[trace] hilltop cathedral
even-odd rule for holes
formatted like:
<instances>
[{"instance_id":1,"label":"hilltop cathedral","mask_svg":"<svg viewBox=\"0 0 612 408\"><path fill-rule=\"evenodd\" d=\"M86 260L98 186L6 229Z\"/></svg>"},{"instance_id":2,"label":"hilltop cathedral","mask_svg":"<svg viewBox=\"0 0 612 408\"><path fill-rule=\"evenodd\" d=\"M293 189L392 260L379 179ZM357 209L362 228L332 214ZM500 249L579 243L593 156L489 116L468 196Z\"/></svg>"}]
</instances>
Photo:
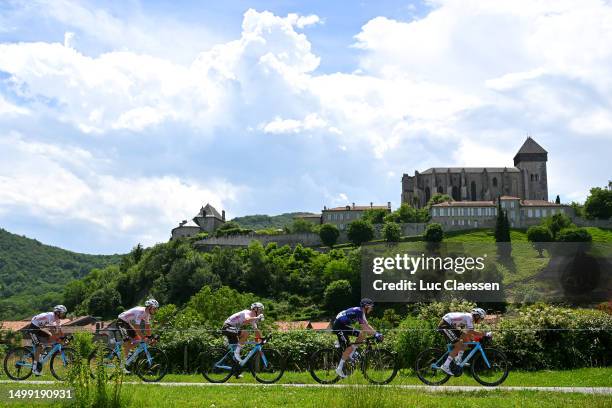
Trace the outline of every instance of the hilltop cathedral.
<instances>
[{"instance_id":1,"label":"hilltop cathedral","mask_svg":"<svg viewBox=\"0 0 612 408\"><path fill-rule=\"evenodd\" d=\"M401 202L409 204L416 208L423 208L434 193L448 194L455 201L491 201L500 196L511 196L526 200L548 200L547 172L546 168L547 152L529 136L522 146L514 157L514 167L438 167L428 169L421 173L415 171L414 177L404 173L402 180L402 191Z\"/></svg>"}]
</instances>

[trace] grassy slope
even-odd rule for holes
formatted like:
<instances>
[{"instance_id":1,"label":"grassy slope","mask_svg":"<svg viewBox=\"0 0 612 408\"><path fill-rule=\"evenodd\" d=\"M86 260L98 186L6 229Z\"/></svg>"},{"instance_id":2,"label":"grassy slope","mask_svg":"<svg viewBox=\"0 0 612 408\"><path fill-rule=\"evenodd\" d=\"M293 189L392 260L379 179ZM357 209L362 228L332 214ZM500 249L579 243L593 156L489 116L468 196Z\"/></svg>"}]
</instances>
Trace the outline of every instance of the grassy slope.
<instances>
[{"instance_id":1,"label":"grassy slope","mask_svg":"<svg viewBox=\"0 0 612 408\"><path fill-rule=\"evenodd\" d=\"M283 228L292 225L294 216L301 215L310 214L312 213L298 212L293 213L286 213L274 216L262 215L250 215L241 217L237 217L231 220L238 223L243 228L247 228L255 230L273 228Z\"/></svg>"},{"instance_id":2,"label":"grassy slope","mask_svg":"<svg viewBox=\"0 0 612 408\"><path fill-rule=\"evenodd\" d=\"M35 303L52 303L60 300L63 286L74 279L81 278L87 274L94 268L101 268L120 261L121 255L92 255L76 253L52 246L45 245L36 240L13 234L0 228L0 319L9 317L13 319L30 315L44 305Z\"/></svg>"}]
</instances>

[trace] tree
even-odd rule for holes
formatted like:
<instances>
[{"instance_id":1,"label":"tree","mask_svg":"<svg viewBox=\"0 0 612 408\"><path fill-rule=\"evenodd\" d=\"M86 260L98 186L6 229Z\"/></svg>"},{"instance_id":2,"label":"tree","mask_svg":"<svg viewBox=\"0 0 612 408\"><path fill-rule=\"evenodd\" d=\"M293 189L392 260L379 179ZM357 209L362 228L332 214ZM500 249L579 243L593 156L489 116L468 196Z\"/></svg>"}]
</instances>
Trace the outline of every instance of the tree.
<instances>
[{"instance_id":1,"label":"tree","mask_svg":"<svg viewBox=\"0 0 612 408\"><path fill-rule=\"evenodd\" d=\"M435 193L429 200L426 205L426 209L427 207L429 209L432 205L439 204L439 203L453 201L451 197L447 194Z\"/></svg>"},{"instance_id":2,"label":"tree","mask_svg":"<svg viewBox=\"0 0 612 408\"><path fill-rule=\"evenodd\" d=\"M374 235L374 230L372 224L363 220L359 219L350 223L348 229L347 235L349 240L356 246L360 246L362 243L367 242L373 239Z\"/></svg>"},{"instance_id":3,"label":"tree","mask_svg":"<svg viewBox=\"0 0 612 408\"><path fill-rule=\"evenodd\" d=\"M501 206L501 200L498 199L498 205L496 222L495 229L495 242L510 242L510 234L509 225L506 213Z\"/></svg>"},{"instance_id":4,"label":"tree","mask_svg":"<svg viewBox=\"0 0 612 408\"><path fill-rule=\"evenodd\" d=\"M134 262L134 263L138 263L142 257L144 250L141 244L139 242L136 247L133 248L131 252L131 256Z\"/></svg>"},{"instance_id":5,"label":"tree","mask_svg":"<svg viewBox=\"0 0 612 408\"><path fill-rule=\"evenodd\" d=\"M388 211L384 209L368 209L363 213L362 218L364 220L371 223L372 224L381 224L384 222L384 218L388 213Z\"/></svg>"},{"instance_id":6,"label":"tree","mask_svg":"<svg viewBox=\"0 0 612 408\"><path fill-rule=\"evenodd\" d=\"M79 280L75 280L66 284L63 295L64 297L63 303L67 308L71 312L80 304L86 299L87 289L83 281Z\"/></svg>"},{"instance_id":7,"label":"tree","mask_svg":"<svg viewBox=\"0 0 612 408\"><path fill-rule=\"evenodd\" d=\"M346 308L349 307L352 300L351 285L348 280L338 280L329 284L325 290L324 297L325 308L332 313L337 312Z\"/></svg>"},{"instance_id":8,"label":"tree","mask_svg":"<svg viewBox=\"0 0 612 408\"><path fill-rule=\"evenodd\" d=\"M570 207L573 209L576 216L584 218L585 217L584 210L584 205L574 201L570 203Z\"/></svg>"},{"instance_id":9,"label":"tree","mask_svg":"<svg viewBox=\"0 0 612 408\"><path fill-rule=\"evenodd\" d=\"M555 203L557 204L561 204L560 196L558 194L556 197Z\"/></svg>"},{"instance_id":10,"label":"tree","mask_svg":"<svg viewBox=\"0 0 612 408\"><path fill-rule=\"evenodd\" d=\"M119 293L116 289L109 287L95 291L90 297L88 305L88 311L90 315L106 319L111 318L115 318L119 310L118 310L121 305L121 297Z\"/></svg>"},{"instance_id":11,"label":"tree","mask_svg":"<svg viewBox=\"0 0 612 408\"><path fill-rule=\"evenodd\" d=\"M394 222L386 222L383 227L382 232L383 236L387 242L399 242L401 238L401 229L400 225Z\"/></svg>"},{"instance_id":12,"label":"tree","mask_svg":"<svg viewBox=\"0 0 612 408\"><path fill-rule=\"evenodd\" d=\"M427 226L425 231L424 238L426 242L438 243L442 241L444 237L442 226L438 223L432 223Z\"/></svg>"},{"instance_id":13,"label":"tree","mask_svg":"<svg viewBox=\"0 0 612 408\"><path fill-rule=\"evenodd\" d=\"M319 235L323 244L331 248L335 245L340 234L338 228L334 224L330 224L326 223L321 226L319 231Z\"/></svg>"},{"instance_id":14,"label":"tree","mask_svg":"<svg viewBox=\"0 0 612 408\"><path fill-rule=\"evenodd\" d=\"M314 226L314 224L301 218L295 218L290 229L292 233L305 233L312 232L312 230Z\"/></svg>"},{"instance_id":15,"label":"tree","mask_svg":"<svg viewBox=\"0 0 612 408\"><path fill-rule=\"evenodd\" d=\"M529 241L533 243L534 248L538 251L540 257L542 257L542 252L545 246L540 243L551 242L554 240L553 236L549 229L544 226L539 225L530 227L527 231L527 237Z\"/></svg>"},{"instance_id":16,"label":"tree","mask_svg":"<svg viewBox=\"0 0 612 408\"><path fill-rule=\"evenodd\" d=\"M430 217L429 212L427 208L420 209L416 209L404 202L397 210L389 214L384 217L384 222L409 223L421 222L425 222L429 221Z\"/></svg>"},{"instance_id":17,"label":"tree","mask_svg":"<svg viewBox=\"0 0 612 408\"><path fill-rule=\"evenodd\" d=\"M575 227L570 218L566 215L562 213L558 213L544 219L541 224L546 227L550 230L555 240L559 231L565 228Z\"/></svg>"},{"instance_id":18,"label":"tree","mask_svg":"<svg viewBox=\"0 0 612 408\"><path fill-rule=\"evenodd\" d=\"M596 219L602 219L606 220L612 218L612 190L604 189L598 187L590 189L590 195L588 196L584 205L584 211L587 218Z\"/></svg>"}]
</instances>

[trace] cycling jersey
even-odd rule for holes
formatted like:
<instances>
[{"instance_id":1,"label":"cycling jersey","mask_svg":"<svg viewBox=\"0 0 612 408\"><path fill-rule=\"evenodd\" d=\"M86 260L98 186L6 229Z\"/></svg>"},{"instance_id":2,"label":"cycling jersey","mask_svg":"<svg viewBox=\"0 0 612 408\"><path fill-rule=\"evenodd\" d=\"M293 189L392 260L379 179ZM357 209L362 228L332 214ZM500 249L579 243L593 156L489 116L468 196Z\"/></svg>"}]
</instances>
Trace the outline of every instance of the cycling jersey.
<instances>
[{"instance_id":1,"label":"cycling jersey","mask_svg":"<svg viewBox=\"0 0 612 408\"><path fill-rule=\"evenodd\" d=\"M46 327L55 326L58 330L60 327L60 318L56 316L54 312L48 312L44 313L40 313L32 318L31 323L38 328L42 328Z\"/></svg>"},{"instance_id":2,"label":"cycling jersey","mask_svg":"<svg viewBox=\"0 0 612 408\"><path fill-rule=\"evenodd\" d=\"M443 316L442 320L449 324L451 326L455 328L465 328L469 330L473 330L474 328L473 319L471 313L454 312L450 312Z\"/></svg>"},{"instance_id":3,"label":"cycling jersey","mask_svg":"<svg viewBox=\"0 0 612 408\"><path fill-rule=\"evenodd\" d=\"M361 324L367 324L366 315L360 307L353 307L340 312L338 314L336 317L336 322L345 325L349 325L353 323L358 322Z\"/></svg>"},{"instance_id":4,"label":"cycling jersey","mask_svg":"<svg viewBox=\"0 0 612 408\"><path fill-rule=\"evenodd\" d=\"M251 310L244 310L233 314L224 321L224 326L229 326L239 328L243 326L247 318L251 317ZM257 329L256 320L252 320L251 324L254 329Z\"/></svg>"},{"instance_id":5,"label":"cycling jersey","mask_svg":"<svg viewBox=\"0 0 612 408\"><path fill-rule=\"evenodd\" d=\"M125 311L118 316L119 319L129 323L133 321L137 324L139 324L143 321L148 324L150 323L150 314L146 311L146 307L138 306Z\"/></svg>"}]
</instances>

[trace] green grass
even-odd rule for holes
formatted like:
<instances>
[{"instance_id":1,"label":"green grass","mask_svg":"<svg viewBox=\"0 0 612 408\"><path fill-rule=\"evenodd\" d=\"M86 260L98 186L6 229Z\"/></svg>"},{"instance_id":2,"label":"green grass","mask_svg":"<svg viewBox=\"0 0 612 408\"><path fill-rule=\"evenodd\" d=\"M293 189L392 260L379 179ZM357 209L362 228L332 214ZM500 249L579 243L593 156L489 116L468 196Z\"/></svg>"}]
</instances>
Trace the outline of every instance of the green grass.
<instances>
[{"instance_id":1,"label":"green grass","mask_svg":"<svg viewBox=\"0 0 612 408\"><path fill-rule=\"evenodd\" d=\"M433 407L558 407L609 407L612 403L612 396L552 393L533 391L486 391L451 393L434 393L389 387L345 388L340 389L327 387L311 388L257 387L171 387L132 385L125 385L123 392L126 406L133 407L296 407L304 408L333 407L348 407L352 408L371 407L381 408L406 406ZM7 403L9 386L0 383L0 406L17 407L29 407L39 405L29 401ZM50 386L24 386L20 389L41 388L49 389ZM45 406L66 406L59 402L54 403L39 403Z\"/></svg>"},{"instance_id":2,"label":"green grass","mask_svg":"<svg viewBox=\"0 0 612 408\"><path fill-rule=\"evenodd\" d=\"M593 242L612 242L612 230L593 227L586 227L585 229L590 233L593 239Z\"/></svg>"}]
</instances>

